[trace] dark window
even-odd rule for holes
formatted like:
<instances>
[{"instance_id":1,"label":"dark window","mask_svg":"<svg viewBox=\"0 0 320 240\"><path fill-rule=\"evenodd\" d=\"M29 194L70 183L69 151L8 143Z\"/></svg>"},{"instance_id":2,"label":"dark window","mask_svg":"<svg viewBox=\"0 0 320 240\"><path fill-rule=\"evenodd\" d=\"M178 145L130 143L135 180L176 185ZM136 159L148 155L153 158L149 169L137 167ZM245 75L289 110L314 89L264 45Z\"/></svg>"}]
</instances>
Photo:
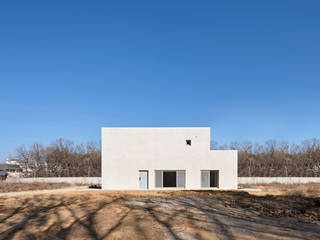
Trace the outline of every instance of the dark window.
<instances>
[{"instance_id":1,"label":"dark window","mask_svg":"<svg viewBox=\"0 0 320 240\"><path fill-rule=\"evenodd\" d=\"M163 187L176 187L176 171L163 171Z\"/></svg>"},{"instance_id":2,"label":"dark window","mask_svg":"<svg viewBox=\"0 0 320 240\"><path fill-rule=\"evenodd\" d=\"M210 171L210 187L219 187L219 171L217 170L214 170Z\"/></svg>"},{"instance_id":3,"label":"dark window","mask_svg":"<svg viewBox=\"0 0 320 240\"><path fill-rule=\"evenodd\" d=\"M190 146L191 146L191 140L186 140L186 144Z\"/></svg>"}]
</instances>

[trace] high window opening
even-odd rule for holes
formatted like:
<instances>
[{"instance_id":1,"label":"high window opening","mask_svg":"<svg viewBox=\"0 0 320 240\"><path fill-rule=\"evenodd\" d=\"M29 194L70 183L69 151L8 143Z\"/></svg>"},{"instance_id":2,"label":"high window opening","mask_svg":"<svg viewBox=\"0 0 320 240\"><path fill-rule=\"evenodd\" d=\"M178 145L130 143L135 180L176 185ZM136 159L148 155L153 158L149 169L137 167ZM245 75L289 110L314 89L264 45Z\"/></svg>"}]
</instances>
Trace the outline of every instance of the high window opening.
<instances>
[{"instance_id":1,"label":"high window opening","mask_svg":"<svg viewBox=\"0 0 320 240\"><path fill-rule=\"evenodd\" d=\"M191 140L189 139L187 139L186 142L187 145L190 146L191 146Z\"/></svg>"}]
</instances>

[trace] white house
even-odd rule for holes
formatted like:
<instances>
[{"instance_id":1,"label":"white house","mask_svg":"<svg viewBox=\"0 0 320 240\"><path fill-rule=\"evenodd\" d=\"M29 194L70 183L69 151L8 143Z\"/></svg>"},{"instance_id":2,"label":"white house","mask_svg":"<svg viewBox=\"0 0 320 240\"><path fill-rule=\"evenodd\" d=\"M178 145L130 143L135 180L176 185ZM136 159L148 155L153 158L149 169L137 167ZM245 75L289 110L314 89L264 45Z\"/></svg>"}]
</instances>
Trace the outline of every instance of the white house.
<instances>
[{"instance_id":1,"label":"white house","mask_svg":"<svg viewBox=\"0 0 320 240\"><path fill-rule=\"evenodd\" d=\"M170 189L174 188L189 189L207 189L211 188L228 189L237 189L237 151L233 150L210 150L210 127L160 127L158 128L102 128L102 189L109 190L127 190L150 189Z\"/></svg>"}]
</instances>

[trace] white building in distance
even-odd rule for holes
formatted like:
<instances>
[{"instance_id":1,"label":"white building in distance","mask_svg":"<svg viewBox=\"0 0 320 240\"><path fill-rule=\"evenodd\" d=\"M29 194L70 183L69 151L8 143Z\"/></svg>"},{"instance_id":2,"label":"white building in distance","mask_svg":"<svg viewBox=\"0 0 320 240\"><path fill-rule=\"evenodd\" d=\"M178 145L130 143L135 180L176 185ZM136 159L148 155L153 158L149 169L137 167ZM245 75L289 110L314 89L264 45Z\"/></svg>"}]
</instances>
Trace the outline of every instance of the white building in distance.
<instances>
[{"instance_id":1,"label":"white building in distance","mask_svg":"<svg viewBox=\"0 0 320 240\"><path fill-rule=\"evenodd\" d=\"M210 150L210 127L160 127L158 128L102 128L102 189L107 190L129 190L150 189L154 190L179 188L180 189L237 189L237 150Z\"/></svg>"}]
</instances>

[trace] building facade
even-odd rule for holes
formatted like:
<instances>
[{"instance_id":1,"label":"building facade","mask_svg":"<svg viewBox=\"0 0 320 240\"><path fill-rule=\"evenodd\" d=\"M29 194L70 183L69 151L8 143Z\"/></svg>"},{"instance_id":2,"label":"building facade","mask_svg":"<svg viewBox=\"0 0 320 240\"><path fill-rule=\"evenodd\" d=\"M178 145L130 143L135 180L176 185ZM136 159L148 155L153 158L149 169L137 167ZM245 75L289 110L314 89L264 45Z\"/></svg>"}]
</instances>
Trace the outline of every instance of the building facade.
<instances>
[{"instance_id":1,"label":"building facade","mask_svg":"<svg viewBox=\"0 0 320 240\"><path fill-rule=\"evenodd\" d=\"M161 127L159 128L102 128L102 189L109 190L170 189L178 188L179 189L237 189L237 151L233 150L210 150L210 127Z\"/></svg>"}]
</instances>

